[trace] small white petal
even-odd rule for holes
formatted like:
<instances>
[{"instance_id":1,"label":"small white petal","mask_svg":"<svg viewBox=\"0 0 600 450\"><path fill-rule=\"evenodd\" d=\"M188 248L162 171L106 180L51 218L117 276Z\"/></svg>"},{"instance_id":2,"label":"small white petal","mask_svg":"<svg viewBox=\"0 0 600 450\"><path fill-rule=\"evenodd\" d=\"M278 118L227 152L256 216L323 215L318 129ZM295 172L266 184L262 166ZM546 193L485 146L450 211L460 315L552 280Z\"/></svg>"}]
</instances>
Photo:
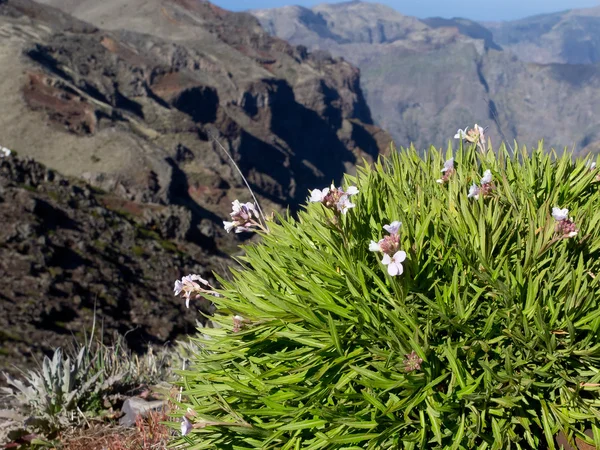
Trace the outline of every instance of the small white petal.
<instances>
[{"instance_id":1,"label":"small white petal","mask_svg":"<svg viewBox=\"0 0 600 450\"><path fill-rule=\"evenodd\" d=\"M482 179L481 180L481 184L487 184L492 182L492 174L490 170L486 170Z\"/></svg>"},{"instance_id":2,"label":"small white petal","mask_svg":"<svg viewBox=\"0 0 600 450\"><path fill-rule=\"evenodd\" d=\"M552 212L552 216L555 220L559 221L566 220L568 217L569 211L567 208L561 209L557 207L553 207Z\"/></svg>"},{"instance_id":3,"label":"small white petal","mask_svg":"<svg viewBox=\"0 0 600 450\"><path fill-rule=\"evenodd\" d=\"M193 428L193 427L190 421L185 416L182 418L181 427L181 435L184 436L188 434Z\"/></svg>"},{"instance_id":4,"label":"small white petal","mask_svg":"<svg viewBox=\"0 0 600 450\"><path fill-rule=\"evenodd\" d=\"M573 237L577 235L579 233L576 231L572 231L574 232L571 232L566 236L570 238L571 237Z\"/></svg>"},{"instance_id":5,"label":"small white petal","mask_svg":"<svg viewBox=\"0 0 600 450\"><path fill-rule=\"evenodd\" d=\"M194 274L189 276L192 281L200 281L202 284L207 285L209 284L207 280L204 279L200 276L196 274Z\"/></svg>"},{"instance_id":6,"label":"small white petal","mask_svg":"<svg viewBox=\"0 0 600 450\"><path fill-rule=\"evenodd\" d=\"M358 194L359 191L356 186L350 186L345 193L348 195L354 195Z\"/></svg>"},{"instance_id":7,"label":"small white petal","mask_svg":"<svg viewBox=\"0 0 600 450\"><path fill-rule=\"evenodd\" d=\"M322 195L321 190L317 189L315 189L311 191L311 196L309 201L312 202L320 202L322 198Z\"/></svg>"},{"instance_id":8,"label":"small white petal","mask_svg":"<svg viewBox=\"0 0 600 450\"><path fill-rule=\"evenodd\" d=\"M443 173L454 168L454 158L451 158L444 163L444 166L442 170L440 171Z\"/></svg>"},{"instance_id":9,"label":"small white petal","mask_svg":"<svg viewBox=\"0 0 600 450\"><path fill-rule=\"evenodd\" d=\"M385 265L389 265L392 261L391 257L388 254L384 254L384 255L381 262Z\"/></svg>"},{"instance_id":10,"label":"small white petal","mask_svg":"<svg viewBox=\"0 0 600 450\"><path fill-rule=\"evenodd\" d=\"M445 182L441 179L437 179L436 182L440 184L442 184Z\"/></svg>"},{"instance_id":11,"label":"small white petal","mask_svg":"<svg viewBox=\"0 0 600 450\"><path fill-rule=\"evenodd\" d=\"M402 224L402 223L398 221L395 221L388 225L384 225L383 227L385 231L392 235L397 234Z\"/></svg>"},{"instance_id":12,"label":"small white petal","mask_svg":"<svg viewBox=\"0 0 600 450\"><path fill-rule=\"evenodd\" d=\"M468 198L473 198L477 200L479 197L479 191L480 193L479 187L475 184L474 184L470 187L469 191Z\"/></svg>"},{"instance_id":13,"label":"small white petal","mask_svg":"<svg viewBox=\"0 0 600 450\"><path fill-rule=\"evenodd\" d=\"M401 273L402 266L395 263L392 263L388 265L388 274L391 276L395 276Z\"/></svg>"},{"instance_id":14,"label":"small white petal","mask_svg":"<svg viewBox=\"0 0 600 450\"><path fill-rule=\"evenodd\" d=\"M176 280L174 286L174 295L177 296L181 293L182 289L183 288L182 283L180 280Z\"/></svg>"},{"instance_id":15,"label":"small white petal","mask_svg":"<svg viewBox=\"0 0 600 450\"><path fill-rule=\"evenodd\" d=\"M226 231L228 233L237 226L236 222L232 222L224 221L223 220L224 228Z\"/></svg>"},{"instance_id":16,"label":"small white petal","mask_svg":"<svg viewBox=\"0 0 600 450\"><path fill-rule=\"evenodd\" d=\"M369 245L369 250L373 252L380 252L381 250L380 244L379 243L372 240Z\"/></svg>"},{"instance_id":17,"label":"small white petal","mask_svg":"<svg viewBox=\"0 0 600 450\"><path fill-rule=\"evenodd\" d=\"M453 137L456 139L465 139L469 136L467 134L468 128L466 126L464 130L460 129L458 129L457 134Z\"/></svg>"},{"instance_id":18,"label":"small white petal","mask_svg":"<svg viewBox=\"0 0 600 450\"><path fill-rule=\"evenodd\" d=\"M348 195L344 194L338 201L336 205L339 211L341 211L345 215L348 210L349 209L355 207L356 205L350 202Z\"/></svg>"},{"instance_id":19,"label":"small white petal","mask_svg":"<svg viewBox=\"0 0 600 450\"><path fill-rule=\"evenodd\" d=\"M239 213L241 211L242 205L237 199L232 202L232 212L231 214L232 216Z\"/></svg>"},{"instance_id":20,"label":"small white petal","mask_svg":"<svg viewBox=\"0 0 600 450\"><path fill-rule=\"evenodd\" d=\"M406 252L404 251L398 251L393 255L393 259L395 263L402 263L406 258Z\"/></svg>"}]
</instances>

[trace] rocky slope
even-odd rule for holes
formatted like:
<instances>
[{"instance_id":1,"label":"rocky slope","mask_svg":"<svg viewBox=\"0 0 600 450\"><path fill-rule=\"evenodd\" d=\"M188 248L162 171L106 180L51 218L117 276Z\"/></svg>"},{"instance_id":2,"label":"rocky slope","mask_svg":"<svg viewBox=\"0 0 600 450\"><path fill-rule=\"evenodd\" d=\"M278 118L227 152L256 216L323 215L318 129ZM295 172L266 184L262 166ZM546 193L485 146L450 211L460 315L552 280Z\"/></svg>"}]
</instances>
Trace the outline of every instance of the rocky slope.
<instances>
[{"instance_id":1,"label":"rocky slope","mask_svg":"<svg viewBox=\"0 0 600 450\"><path fill-rule=\"evenodd\" d=\"M598 142L600 67L593 65L582 67L565 64L543 65L529 63L503 47L492 32L480 24L462 19L428 19L423 21L404 16L386 6L356 1L345 3L323 5L310 9L295 7L253 11L267 30L296 44L305 44L311 49L324 49L357 65L361 70L362 85L375 122L390 132L399 145L407 145L412 142L420 149L430 145L445 146L457 129L475 123L487 125L493 142L518 140L521 144L534 145L540 139L557 148L574 147L581 151L595 148Z\"/></svg>"},{"instance_id":2,"label":"rocky slope","mask_svg":"<svg viewBox=\"0 0 600 450\"><path fill-rule=\"evenodd\" d=\"M552 14L545 14L514 21L485 24L492 31L494 40L504 48L516 54L520 60L544 64L555 63L582 64L594 64L600 62L600 7L571 10Z\"/></svg>"},{"instance_id":3,"label":"rocky slope","mask_svg":"<svg viewBox=\"0 0 600 450\"><path fill-rule=\"evenodd\" d=\"M188 310L181 299L173 296L173 281L186 273L198 273L210 278L212 269L223 272L229 260L208 252L197 245L183 240L191 225L191 214L180 207L137 204L97 190L79 181L66 177L31 160L11 156L0 161L0 371L14 371L41 360L42 354L60 346L72 345L74 337L82 341L85 334L89 337L96 313L96 331L103 329L106 339L116 332L124 335L133 348L140 350L147 344L162 344L194 330L199 307L210 313L209 304L198 302Z\"/></svg>"},{"instance_id":4,"label":"rocky slope","mask_svg":"<svg viewBox=\"0 0 600 450\"><path fill-rule=\"evenodd\" d=\"M0 4L0 35L4 43L0 52L0 78L8 81L0 86L2 144L73 176L81 176L95 185L137 201L183 205L192 211L195 223L207 219L218 225L234 198L245 195L241 181L209 136L215 135L231 153L269 209L295 205L306 197L308 188L337 181L363 157L372 158L388 145L390 138L373 124L359 85L359 71L346 62L318 54L310 54L264 32L255 18L247 14L227 12L205 1L174 0L89 2L48 1L92 23L84 22L54 8L27 0L3 0Z\"/></svg>"},{"instance_id":5,"label":"rocky slope","mask_svg":"<svg viewBox=\"0 0 600 450\"><path fill-rule=\"evenodd\" d=\"M233 156L267 210L295 209L311 188L337 182L363 158L372 159L388 146L391 138L373 123L360 88L358 70L345 61L295 47L266 33L252 15L227 12L205 1L174 0L89 2L53 2L57 6L76 13L79 19L57 8L27 0L0 0L0 143L28 160L0 159L0 371L16 363L30 364L42 353L82 335L91 328L94 304L106 332L126 333L132 347L165 342L192 329L198 313L187 311L172 294L173 280L193 271L208 276L213 269L226 276L227 254L237 251L239 237L225 234L221 227L234 199L250 200L239 175L213 140L214 136ZM47 169L26 158L42 162Z\"/></svg>"}]
</instances>

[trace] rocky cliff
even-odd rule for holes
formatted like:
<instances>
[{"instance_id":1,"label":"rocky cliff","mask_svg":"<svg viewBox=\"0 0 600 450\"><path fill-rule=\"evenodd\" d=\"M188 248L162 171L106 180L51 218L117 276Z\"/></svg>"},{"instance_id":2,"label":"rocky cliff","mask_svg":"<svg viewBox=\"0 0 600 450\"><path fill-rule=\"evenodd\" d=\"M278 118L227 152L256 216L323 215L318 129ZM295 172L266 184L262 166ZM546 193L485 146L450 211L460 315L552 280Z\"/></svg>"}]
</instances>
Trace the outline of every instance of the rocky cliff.
<instances>
[{"instance_id":1,"label":"rocky cliff","mask_svg":"<svg viewBox=\"0 0 600 450\"><path fill-rule=\"evenodd\" d=\"M510 23L490 29L481 24L463 19L418 19L404 16L391 8L371 3L354 1L317 6L311 9L294 7L252 11L267 30L296 44L305 44L311 49L327 50L356 64L362 71L362 85L375 122L390 132L398 145L407 146L412 142L420 149L430 145L445 146L458 128L477 123L489 126L488 134L494 142L516 140L529 146L536 145L539 139L544 139L547 145L557 148L571 147L583 152L596 149L600 138L597 132L600 112L600 66L592 64L584 66L569 64L536 64L522 54L543 55L541 48L546 48L546 36L564 36L563 49L579 47L573 36L590 47L587 60L580 51L576 62L594 62L595 41L600 35L594 28L594 11L557 14L549 28L530 26L529 22L546 21L542 18L527 19L520 34L515 32L520 22ZM518 51L520 44L507 42L512 38L526 40L525 33L539 33L538 47L526 52ZM562 57L543 61L575 62ZM549 48L547 52L565 55L570 51L558 52Z\"/></svg>"}]
</instances>

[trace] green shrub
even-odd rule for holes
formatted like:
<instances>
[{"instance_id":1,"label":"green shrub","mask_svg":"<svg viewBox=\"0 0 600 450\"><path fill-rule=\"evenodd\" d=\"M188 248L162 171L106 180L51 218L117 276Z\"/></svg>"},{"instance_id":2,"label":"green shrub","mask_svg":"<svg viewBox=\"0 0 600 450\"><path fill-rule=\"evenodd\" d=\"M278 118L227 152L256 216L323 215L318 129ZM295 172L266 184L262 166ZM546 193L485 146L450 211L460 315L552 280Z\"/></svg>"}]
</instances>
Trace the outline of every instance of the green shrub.
<instances>
[{"instance_id":1,"label":"green shrub","mask_svg":"<svg viewBox=\"0 0 600 450\"><path fill-rule=\"evenodd\" d=\"M513 156L504 148L483 154L473 145L455 152L456 166L437 182L445 160L453 155L450 147L444 156L433 148L422 158L413 149L396 153L346 180L359 188L354 207L345 216L318 204L309 204L297 219L280 218L258 244L247 246L232 281L221 280L215 320L221 327L203 328L197 338L198 352L182 379L184 401L180 405L194 429L174 442L192 449L499 449L554 448L554 437L562 431L573 441L591 427L596 447L600 445L600 209L600 197L595 169L572 161L570 155L545 154L541 147L529 154L524 150ZM401 220L398 244L406 254L401 275L390 276L380 254L368 248L387 235L382 226ZM553 207L568 208L573 219L552 217ZM480 178L490 169L492 180Z\"/></svg>"}]
</instances>

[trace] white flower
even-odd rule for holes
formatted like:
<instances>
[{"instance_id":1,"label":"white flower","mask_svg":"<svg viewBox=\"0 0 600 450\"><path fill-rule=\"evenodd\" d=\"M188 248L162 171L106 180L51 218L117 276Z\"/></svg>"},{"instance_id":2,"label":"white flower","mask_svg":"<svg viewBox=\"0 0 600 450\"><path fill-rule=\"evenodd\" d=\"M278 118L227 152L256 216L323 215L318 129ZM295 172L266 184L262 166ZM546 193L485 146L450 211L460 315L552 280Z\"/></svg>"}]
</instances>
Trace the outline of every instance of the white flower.
<instances>
[{"instance_id":1,"label":"white flower","mask_svg":"<svg viewBox=\"0 0 600 450\"><path fill-rule=\"evenodd\" d=\"M191 294L195 291L202 291L203 288L196 282L199 282L207 286L209 286L208 282L198 275L191 274L184 277L180 280L175 281L174 288L174 295L177 296L182 293L186 299L186 307L189 308L189 303Z\"/></svg>"},{"instance_id":2,"label":"white flower","mask_svg":"<svg viewBox=\"0 0 600 450\"><path fill-rule=\"evenodd\" d=\"M386 230L389 234L394 235L392 234L397 234L402 224L402 223L398 221L395 221L391 223L391 224L383 226L384 230Z\"/></svg>"},{"instance_id":3,"label":"white flower","mask_svg":"<svg viewBox=\"0 0 600 450\"><path fill-rule=\"evenodd\" d=\"M324 188L323 190L317 189L312 190L311 193L310 202L322 202L324 199L329 193L330 189L328 188Z\"/></svg>"},{"instance_id":4,"label":"white flower","mask_svg":"<svg viewBox=\"0 0 600 450\"><path fill-rule=\"evenodd\" d=\"M482 179L481 180L481 184L488 184L492 182L492 174L490 170L486 170Z\"/></svg>"},{"instance_id":5,"label":"white flower","mask_svg":"<svg viewBox=\"0 0 600 450\"><path fill-rule=\"evenodd\" d=\"M237 226L235 222L223 221L224 227L227 233L228 233Z\"/></svg>"},{"instance_id":6,"label":"white flower","mask_svg":"<svg viewBox=\"0 0 600 450\"><path fill-rule=\"evenodd\" d=\"M349 186L345 193L348 195L355 195L359 193L359 191L356 186Z\"/></svg>"},{"instance_id":7,"label":"white flower","mask_svg":"<svg viewBox=\"0 0 600 450\"><path fill-rule=\"evenodd\" d=\"M586 163L586 168L587 168L591 171L596 169L596 162L591 161L593 160L588 160Z\"/></svg>"},{"instance_id":8,"label":"white flower","mask_svg":"<svg viewBox=\"0 0 600 450\"><path fill-rule=\"evenodd\" d=\"M474 183L470 188L469 191L468 198L473 198L477 200L479 197L480 190L478 186Z\"/></svg>"},{"instance_id":9,"label":"white flower","mask_svg":"<svg viewBox=\"0 0 600 450\"><path fill-rule=\"evenodd\" d=\"M181 434L182 436L186 436L193 428L192 424L191 423L187 417L183 416L182 418L181 427Z\"/></svg>"},{"instance_id":10,"label":"white flower","mask_svg":"<svg viewBox=\"0 0 600 450\"><path fill-rule=\"evenodd\" d=\"M442 179L437 179L436 182L440 184L443 184L444 182L444 180Z\"/></svg>"},{"instance_id":11,"label":"white flower","mask_svg":"<svg viewBox=\"0 0 600 450\"><path fill-rule=\"evenodd\" d=\"M485 132L484 128L483 128L477 124L475 124L474 128L479 135L479 142L485 142Z\"/></svg>"},{"instance_id":12,"label":"white flower","mask_svg":"<svg viewBox=\"0 0 600 450\"><path fill-rule=\"evenodd\" d=\"M374 242L376 241L371 240L369 247L369 251L376 252L381 252L382 250L379 242Z\"/></svg>"},{"instance_id":13,"label":"white flower","mask_svg":"<svg viewBox=\"0 0 600 450\"><path fill-rule=\"evenodd\" d=\"M453 170L454 168L454 158L451 158L445 162L444 165L443 169L441 169L441 172L444 173L448 171L449 170ZM438 180L439 183L442 180Z\"/></svg>"},{"instance_id":14,"label":"white flower","mask_svg":"<svg viewBox=\"0 0 600 450\"><path fill-rule=\"evenodd\" d=\"M388 275L395 276L403 274L403 267L401 263L406 259L406 253L403 251L398 251L391 257L387 254L385 254L382 260L383 264L388 266Z\"/></svg>"},{"instance_id":15,"label":"white flower","mask_svg":"<svg viewBox=\"0 0 600 450\"><path fill-rule=\"evenodd\" d=\"M561 209L557 207L553 207L552 212L552 216L555 220L560 221L568 219L569 210L567 208Z\"/></svg>"},{"instance_id":16,"label":"white flower","mask_svg":"<svg viewBox=\"0 0 600 450\"><path fill-rule=\"evenodd\" d=\"M579 233L576 231L574 231L567 234L568 239L569 238L576 236Z\"/></svg>"},{"instance_id":17,"label":"white flower","mask_svg":"<svg viewBox=\"0 0 600 450\"><path fill-rule=\"evenodd\" d=\"M468 126L464 130L460 129L459 128L454 138L457 139L466 139L467 137Z\"/></svg>"},{"instance_id":18,"label":"white flower","mask_svg":"<svg viewBox=\"0 0 600 450\"><path fill-rule=\"evenodd\" d=\"M0 158L7 157L9 157L11 154L12 153L10 149L3 147L0 146Z\"/></svg>"},{"instance_id":19,"label":"white flower","mask_svg":"<svg viewBox=\"0 0 600 450\"><path fill-rule=\"evenodd\" d=\"M174 284L174 295L177 296L180 294L183 288L182 282L180 280L176 280Z\"/></svg>"},{"instance_id":20,"label":"white flower","mask_svg":"<svg viewBox=\"0 0 600 450\"><path fill-rule=\"evenodd\" d=\"M231 217L235 219L247 220L251 218L253 214L258 216L255 207L253 203L249 202L242 204L236 199L232 204L232 210Z\"/></svg>"},{"instance_id":21,"label":"white flower","mask_svg":"<svg viewBox=\"0 0 600 450\"><path fill-rule=\"evenodd\" d=\"M342 212L345 215L348 210L349 209L355 207L356 205L350 202L348 195L344 194L339 200L336 205L338 210Z\"/></svg>"}]
</instances>

